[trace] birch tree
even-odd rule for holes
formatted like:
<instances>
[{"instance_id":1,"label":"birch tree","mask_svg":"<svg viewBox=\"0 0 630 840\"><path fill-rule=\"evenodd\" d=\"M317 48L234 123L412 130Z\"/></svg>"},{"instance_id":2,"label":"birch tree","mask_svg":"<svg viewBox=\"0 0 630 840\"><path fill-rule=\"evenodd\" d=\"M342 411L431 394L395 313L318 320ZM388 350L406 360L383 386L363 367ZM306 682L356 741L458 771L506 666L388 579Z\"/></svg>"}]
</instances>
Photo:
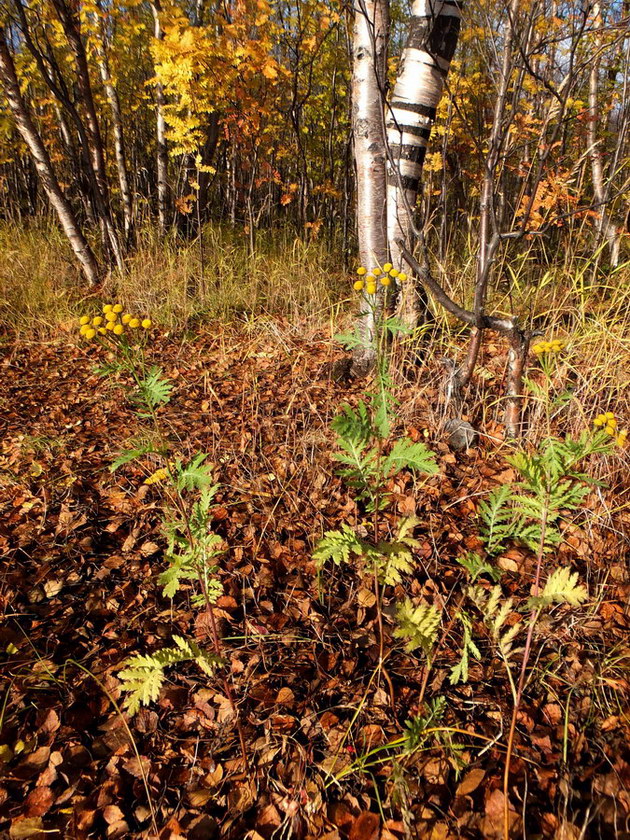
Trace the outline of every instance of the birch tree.
<instances>
[{"instance_id":1,"label":"birch tree","mask_svg":"<svg viewBox=\"0 0 630 840\"><path fill-rule=\"evenodd\" d=\"M605 178L601 147L602 140L597 135L600 120L599 109L599 78L603 39L601 33L603 25L601 6L600 2L594 2L593 8L594 25L596 29L594 58L591 64L588 83L588 118L587 125L589 152L592 175L593 194L595 201L598 215L597 228L597 247L602 240L607 242L610 254L610 262L613 267L617 266L619 261L619 238L614 224L610 218L608 209L609 197Z\"/></svg>"},{"instance_id":2,"label":"birch tree","mask_svg":"<svg viewBox=\"0 0 630 840\"><path fill-rule=\"evenodd\" d=\"M431 130L459 35L462 3L458 0L414 0L406 44L401 57L400 67L387 115L388 162L387 167L387 227L390 261L398 269L402 268L401 246L413 251L414 235L414 209L418 198L422 169ZM401 311L403 321L410 327L417 326L422 313L422 289L420 285L409 284L404 287Z\"/></svg>"},{"instance_id":3,"label":"birch tree","mask_svg":"<svg viewBox=\"0 0 630 840\"><path fill-rule=\"evenodd\" d=\"M48 152L40 136L21 92L12 56L9 50L4 30L0 29L0 78L9 108L13 116L17 128L29 151L44 190L57 215L62 228L82 269L84 275L89 285L96 285L99 280L99 268L95 257L85 237L80 229L70 204L59 186Z\"/></svg>"},{"instance_id":4,"label":"birch tree","mask_svg":"<svg viewBox=\"0 0 630 840\"><path fill-rule=\"evenodd\" d=\"M157 151L156 159L157 169L158 224L163 233L167 226L168 176L168 151L166 137L166 123L164 113L166 102L163 85L158 78L155 83L156 99L156 129ZM165 38L160 18L162 10L159 0L150 3L154 22L154 37L158 42Z\"/></svg>"},{"instance_id":5,"label":"birch tree","mask_svg":"<svg viewBox=\"0 0 630 840\"><path fill-rule=\"evenodd\" d=\"M357 222L360 263L368 268L384 264L387 260L386 169L386 150L383 109L387 64L387 45L389 30L389 0L358 0L359 5L355 15L353 34L352 123L357 183ZM353 355L353 373L358 376L366 374L374 362L368 347L371 343L374 313L368 301L364 296L358 325L365 342Z\"/></svg>"}]
</instances>

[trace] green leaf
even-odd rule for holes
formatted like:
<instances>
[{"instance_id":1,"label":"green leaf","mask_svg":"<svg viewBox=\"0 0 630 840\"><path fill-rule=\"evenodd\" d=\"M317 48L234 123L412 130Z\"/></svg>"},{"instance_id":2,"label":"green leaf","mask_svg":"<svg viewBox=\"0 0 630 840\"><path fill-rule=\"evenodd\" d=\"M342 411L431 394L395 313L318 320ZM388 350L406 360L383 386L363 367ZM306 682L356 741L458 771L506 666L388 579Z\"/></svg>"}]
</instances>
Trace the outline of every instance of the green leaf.
<instances>
[{"instance_id":1,"label":"green leaf","mask_svg":"<svg viewBox=\"0 0 630 840\"><path fill-rule=\"evenodd\" d=\"M498 581L502 575L501 571L487 561L481 558L479 554L475 552L470 552L463 557L457 558L457 562L467 571L470 576L473 584L480 575L488 575L493 581Z\"/></svg>"},{"instance_id":2,"label":"green leaf","mask_svg":"<svg viewBox=\"0 0 630 840\"><path fill-rule=\"evenodd\" d=\"M153 445L149 444L143 446L139 446L122 452L117 456L109 467L110 472L114 472L121 467L148 454L153 454L158 451Z\"/></svg>"},{"instance_id":3,"label":"green leaf","mask_svg":"<svg viewBox=\"0 0 630 840\"><path fill-rule=\"evenodd\" d=\"M508 540L516 538L521 524L519 518L515 513L512 505L513 489L511 485L505 484L495 488L479 506L478 516L481 520L480 535L485 544L486 551L493 556L500 553Z\"/></svg>"},{"instance_id":4,"label":"green leaf","mask_svg":"<svg viewBox=\"0 0 630 840\"><path fill-rule=\"evenodd\" d=\"M588 593L585 587L578 583L578 573L571 571L570 567L562 567L557 569L550 575L540 596L529 598L528 603L529 607L533 609L548 606L554 603L578 606L588 600Z\"/></svg>"},{"instance_id":5,"label":"green leaf","mask_svg":"<svg viewBox=\"0 0 630 840\"><path fill-rule=\"evenodd\" d=\"M366 553L368 546L358 537L350 526L344 524L340 530L327 531L324 536L318 543L312 556L319 568L327 561L331 560L337 565L349 562L351 555L360 556Z\"/></svg>"},{"instance_id":6,"label":"green leaf","mask_svg":"<svg viewBox=\"0 0 630 840\"><path fill-rule=\"evenodd\" d=\"M175 465L175 486L177 490L181 492L185 490L189 491L194 490L206 491L210 495L206 497L206 501L212 498L219 486L213 483L213 466L204 464L204 462L208 456L204 453L198 453L185 467L179 459Z\"/></svg>"},{"instance_id":7,"label":"green leaf","mask_svg":"<svg viewBox=\"0 0 630 840\"><path fill-rule=\"evenodd\" d=\"M186 640L179 636L173 636L176 647L166 648L149 655L139 655L129 658L118 673L122 689L128 695L124 702L124 708L132 715L136 713L142 705L147 705L157 700L165 678L164 669L174 664L185 661L195 661L204 673L211 675L219 662L218 657L201 650L195 642Z\"/></svg>"},{"instance_id":8,"label":"green leaf","mask_svg":"<svg viewBox=\"0 0 630 840\"><path fill-rule=\"evenodd\" d=\"M435 643L440 620L440 611L434 606L424 602L416 607L408 597L404 602L397 607L397 618L398 626L393 632L394 637L406 640L405 650L411 652L420 647L428 655Z\"/></svg>"},{"instance_id":9,"label":"green leaf","mask_svg":"<svg viewBox=\"0 0 630 840\"><path fill-rule=\"evenodd\" d=\"M389 454L384 460L382 467L384 476L395 475L403 469L408 469L424 473L428 475L434 475L438 473L439 469L432 451L422 442L414 442L407 438L402 438L396 441Z\"/></svg>"},{"instance_id":10,"label":"green leaf","mask_svg":"<svg viewBox=\"0 0 630 840\"><path fill-rule=\"evenodd\" d=\"M151 410L155 409L158 405L165 404L169 402L173 386L169 380L162 377L162 369L156 366L152 366L149 370L146 376L138 382L137 389L135 397L136 401L144 404Z\"/></svg>"},{"instance_id":11,"label":"green leaf","mask_svg":"<svg viewBox=\"0 0 630 840\"><path fill-rule=\"evenodd\" d=\"M482 657L476 644L472 638L472 623L469 615L462 609L458 615L463 627L463 635L462 648L460 652L460 660L451 670L449 681L453 686L459 682L467 682L469 674L469 658L471 655L479 661Z\"/></svg>"}]
</instances>

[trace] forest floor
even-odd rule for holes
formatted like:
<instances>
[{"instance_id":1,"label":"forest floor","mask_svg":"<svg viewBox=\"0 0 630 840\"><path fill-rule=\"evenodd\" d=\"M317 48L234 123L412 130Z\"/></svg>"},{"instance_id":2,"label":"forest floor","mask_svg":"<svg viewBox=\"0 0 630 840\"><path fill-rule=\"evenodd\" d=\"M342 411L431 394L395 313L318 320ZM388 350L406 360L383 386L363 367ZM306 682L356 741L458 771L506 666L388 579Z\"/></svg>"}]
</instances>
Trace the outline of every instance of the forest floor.
<instances>
[{"instance_id":1,"label":"forest floor","mask_svg":"<svg viewBox=\"0 0 630 840\"><path fill-rule=\"evenodd\" d=\"M355 573L328 569L318 582L311 551L324 531L361 515L335 471L330 421L343 401L361 393L361 383L334 382L333 363L343 354L325 333L301 337L279 321L261 319L251 328L220 327L185 337L159 337L151 349L176 385L170 403L160 410L176 454L207 452L220 484L212 524L228 545L219 570L224 592L218 605L231 685L245 736L249 767L244 767L233 712L221 682L185 665L172 670L158 701L131 717L119 713L120 685L116 675L126 657L165 646L175 632L208 645L206 614L192 606L185 590L170 602L155 579L165 567L156 489L143 483L149 471L130 464L113 474L107 468L137 427L137 416L124 397L93 372L100 350L78 344L70 333L48 343L3 341L0 383L0 533L1 667L0 837L184 838L382 840L502 837L504 755L512 704L504 668L490 650L471 662L468 683L451 686L447 677L461 640L449 623L466 580L456 558L479 543L476 504L491 488L514 479L498 424L487 423L478 445L455 454L440 437L437 373L422 390L411 383L400 391L406 433L426 440L438 459L440 474L421 481L403 473L393 488L398 513L419 516L414 579L385 593L386 680L377 670L379 652L374 601ZM630 837L628 543L627 539L627 460L612 471L612 486L593 495L586 511L569 524L557 556L578 571L593 597L578 609L555 608L540 626L530 680L518 724L509 803L513 836L556 838ZM428 709L418 707L424 664L392 637L391 607L404 593L429 599L441 608L447 633L429 675L425 700L443 697L440 725L407 754L400 741L407 720ZM506 591L527 597L536 558L515 546L500 559ZM500 379L505 359L499 355L485 364Z\"/></svg>"}]
</instances>

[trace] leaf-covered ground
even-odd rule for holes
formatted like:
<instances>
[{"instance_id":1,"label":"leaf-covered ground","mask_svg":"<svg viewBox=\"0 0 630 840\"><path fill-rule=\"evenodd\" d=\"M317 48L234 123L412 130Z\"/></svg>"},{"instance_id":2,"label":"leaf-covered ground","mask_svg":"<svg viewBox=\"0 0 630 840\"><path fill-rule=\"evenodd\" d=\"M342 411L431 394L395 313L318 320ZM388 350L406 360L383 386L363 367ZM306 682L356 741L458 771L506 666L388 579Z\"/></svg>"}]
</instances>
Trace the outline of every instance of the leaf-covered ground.
<instances>
[{"instance_id":1,"label":"leaf-covered ground","mask_svg":"<svg viewBox=\"0 0 630 840\"><path fill-rule=\"evenodd\" d=\"M340 352L323 336L300 338L278 323L261 321L249 332L218 328L210 334L160 340L153 349L176 386L172 401L162 412L176 454L208 452L221 484L212 524L230 545L221 565L220 626L229 656L228 672L246 737L249 767L243 767L232 710L219 680L203 677L191 665L173 669L159 701L128 720L115 709L121 693L116 673L127 656L168 646L174 633L208 644L208 623L183 592L172 602L162 597L156 578L164 567L159 519L159 489L143 484L153 465L129 465L113 475L107 467L137 428L137 419L123 395L92 372L100 352L65 341L24 345L4 341L0 383L1 462L0 596L4 620L0 633L2 697L0 836L90 838L158 837L163 838L347 838L351 840L502 837L502 763L512 704L504 669L485 647L466 684L452 687L447 678L461 640L452 618L466 579L455 558L478 545L475 505L494 485L513 480L497 433L465 453L452 453L439 436L439 392L410 385L403 397L407 433L425 437L439 459L440 474L424 482L404 475L394 488L398 513L419 516L417 570L412 580L386 596L386 674L375 677L379 653L370 585L349 572L327 570L318 583L310 552L323 531L362 517L334 472L329 419L360 386L334 382L333 365ZM519 721L510 800L513 835L535 838L630 837L628 718L627 512L617 469L614 489L593 495L589 510L568 527L558 559L578 570L592 597L580 610L558 608L539 626L533 669ZM443 731L427 738L410 757L395 745L373 754L368 767L360 761L368 752L401 738L407 720L428 709L418 705L424 674L422 664L391 637L393 604L405 593L434 602L443 612L443 643L426 685L425 701L444 696ZM507 591L529 595L534 557L515 547L499 559Z\"/></svg>"}]
</instances>

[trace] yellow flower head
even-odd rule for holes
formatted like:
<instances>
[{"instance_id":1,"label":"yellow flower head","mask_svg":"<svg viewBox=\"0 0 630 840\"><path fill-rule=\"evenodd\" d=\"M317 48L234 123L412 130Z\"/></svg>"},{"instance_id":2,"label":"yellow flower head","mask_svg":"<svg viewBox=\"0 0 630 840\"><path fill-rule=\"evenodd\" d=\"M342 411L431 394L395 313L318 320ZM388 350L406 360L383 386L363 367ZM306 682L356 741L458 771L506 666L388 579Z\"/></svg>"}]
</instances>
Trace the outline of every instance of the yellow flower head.
<instances>
[{"instance_id":1,"label":"yellow flower head","mask_svg":"<svg viewBox=\"0 0 630 840\"><path fill-rule=\"evenodd\" d=\"M372 274L376 277L380 276L382 274L382 270L378 267L372 269Z\"/></svg>"},{"instance_id":2,"label":"yellow flower head","mask_svg":"<svg viewBox=\"0 0 630 840\"><path fill-rule=\"evenodd\" d=\"M608 420L614 420L615 418L615 416L613 412L606 412L603 416Z\"/></svg>"},{"instance_id":3,"label":"yellow flower head","mask_svg":"<svg viewBox=\"0 0 630 840\"><path fill-rule=\"evenodd\" d=\"M108 312L112 311L113 307L111 304L107 304L103 306L103 313L107 314Z\"/></svg>"},{"instance_id":4,"label":"yellow flower head","mask_svg":"<svg viewBox=\"0 0 630 840\"><path fill-rule=\"evenodd\" d=\"M364 267L359 267L357 270L357 275L362 276L364 276L366 273L367 275L367 269Z\"/></svg>"},{"instance_id":5,"label":"yellow flower head","mask_svg":"<svg viewBox=\"0 0 630 840\"><path fill-rule=\"evenodd\" d=\"M104 327L99 327L98 330L99 334L104 335L106 335L107 331L108 330Z\"/></svg>"},{"instance_id":6,"label":"yellow flower head","mask_svg":"<svg viewBox=\"0 0 630 840\"><path fill-rule=\"evenodd\" d=\"M373 295L375 294L377 289L376 284L375 282L368 282L366 286L366 290L368 294Z\"/></svg>"},{"instance_id":7,"label":"yellow flower head","mask_svg":"<svg viewBox=\"0 0 630 840\"><path fill-rule=\"evenodd\" d=\"M91 339L95 337L97 331L92 328L88 328L86 332L85 331L85 336L87 339Z\"/></svg>"},{"instance_id":8,"label":"yellow flower head","mask_svg":"<svg viewBox=\"0 0 630 840\"><path fill-rule=\"evenodd\" d=\"M85 336L86 334L90 329L89 325L87 324L83 324L80 329L80 335Z\"/></svg>"},{"instance_id":9,"label":"yellow flower head","mask_svg":"<svg viewBox=\"0 0 630 840\"><path fill-rule=\"evenodd\" d=\"M362 280L358 280L353 283L353 287L356 291L360 291L362 290L364 286L364 282Z\"/></svg>"},{"instance_id":10,"label":"yellow flower head","mask_svg":"<svg viewBox=\"0 0 630 840\"><path fill-rule=\"evenodd\" d=\"M606 415L604 414L600 414L595 418L594 422L594 426L597 427L601 427L605 425L607 420Z\"/></svg>"},{"instance_id":11,"label":"yellow flower head","mask_svg":"<svg viewBox=\"0 0 630 840\"><path fill-rule=\"evenodd\" d=\"M391 263L387 262L383 267L383 271L387 273L391 271L393 267Z\"/></svg>"},{"instance_id":12,"label":"yellow flower head","mask_svg":"<svg viewBox=\"0 0 630 840\"><path fill-rule=\"evenodd\" d=\"M117 304L113 306L112 311L117 314L122 312L123 311L123 307L121 304Z\"/></svg>"},{"instance_id":13,"label":"yellow flower head","mask_svg":"<svg viewBox=\"0 0 630 840\"><path fill-rule=\"evenodd\" d=\"M389 272L390 276L394 278L398 277L399 273L399 271L395 268L391 268Z\"/></svg>"},{"instance_id":14,"label":"yellow flower head","mask_svg":"<svg viewBox=\"0 0 630 840\"><path fill-rule=\"evenodd\" d=\"M152 323L151 319L147 318L146 318L142 320L141 325L144 329L150 329L152 325Z\"/></svg>"},{"instance_id":15,"label":"yellow flower head","mask_svg":"<svg viewBox=\"0 0 630 840\"><path fill-rule=\"evenodd\" d=\"M103 323L103 319L101 316L97 316L93 318L92 323L93 326L99 326Z\"/></svg>"},{"instance_id":16,"label":"yellow flower head","mask_svg":"<svg viewBox=\"0 0 630 840\"><path fill-rule=\"evenodd\" d=\"M628 438L628 431L629 430L625 429L620 431L615 440L616 444L621 447L625 446Z\"/></svg>"},{"instance_id":17,"label":"yellow flower head","mask_svg":"<svg viewBox=\"0 0 630 840\"><path fill-rule=\"evenodd\" d=\"M614 425L611 425L607 424L604 428L604 432L610 436L614 436L616 432L616 429Z\"/></svg>"},{"instance_id":18,"label":"yellow flower head","mask_svg":"<svg viewBox=\"0 0 630 840\"><path fill-rule=\"evenodd\" d=\"M89 324L90 320L90 316L85 315L80 318L80 325L83 326Z\"/></svg>"},{"instance_id":19,"label":"yellow flower head","mask_svg":"<svg viewBox=\"0 0 630 840\"><path fill-rule=\"evenodd\" d=\"M106 315L105 316L106 320L112 322L116 321L118 317L117 313L112 310L111 310L104 314Z\"/></svg>"},{"instance_id":20,"label":"yellow flower head","mask_svg":"<svg viewBox=\"0 0 630 840\"><path fill-rule=\"evenodd\" d=\"M128 323L129 327L134 329L139 327L140 325L140 320L137 318L131 318Z\"/></svg>"},{"instance_id":21,"label":"yellow flower head","mask_svg":"<svg viewBox=\"0 0 630 840\"><path fill-rule=\"evenodd\" d=\"M386 275L384 275L380 280L381 284L386 287L391 285L391 278Z\"/></svg>"},{"instance_id":22,"label":"yellow flower head","mask_svg":"<svg viewBox=\"0 0 630 840\"><path fill-rule=\"evenodd\" d=\"M115 335L119 335L123 334L124 330L124 326L121 324L116 324L113 329L113 331Z\"/></svg>"},{"instance_id":23,"label":"yellow flower head","mask_svg":"<svg viewBox=\"0 0 630 840\"><path fill-rule=\"evenodd\" d=\"M145 479L144 484L149 485L153 484L158 483L168 477L168 470L164 468L159 468L150 476Z\"/></svg>"},{"instance_id":24,"label":"yellow flower head","mask_svg":"<svg viewBox=\"0 0 630 840\"><path fill-rule=\"evenodd\" d=\"M105 326L107 330L113 331L116 325L114 321L108 320Z\"/></svg>"},{"instance_id":25,"label":"yellow flower head","mask_svg":"<svg viewBox=\"0 0 630 840\"><path fill-rule=\"evenodd\" d=\"M402 272L399 272L397 276L397 278L399 282L403 282L408 279L406 273Z\"/></svg>"},{"instance_id":26,"label":"yellow flower head","mask_svg":"<svg viewBox=\"0 0 630 840\"><path fill-rule=\"evenodd\" d=\"M131 314L127 313L123 315L122 316L121 320L124 325L127 325L130 321L132 317Z\"/></svg>"},{"instance_id":27,"label":"yellow flower head","mask_svg":"<svg viewBox=\"0 0 630 840\"><path fill-rule=\"evenodd\" d=\"M607 417L606 424L607 427L610 427L614 429L618 426L617 421L614 417Z\"/></svg>"}]
</instances>

